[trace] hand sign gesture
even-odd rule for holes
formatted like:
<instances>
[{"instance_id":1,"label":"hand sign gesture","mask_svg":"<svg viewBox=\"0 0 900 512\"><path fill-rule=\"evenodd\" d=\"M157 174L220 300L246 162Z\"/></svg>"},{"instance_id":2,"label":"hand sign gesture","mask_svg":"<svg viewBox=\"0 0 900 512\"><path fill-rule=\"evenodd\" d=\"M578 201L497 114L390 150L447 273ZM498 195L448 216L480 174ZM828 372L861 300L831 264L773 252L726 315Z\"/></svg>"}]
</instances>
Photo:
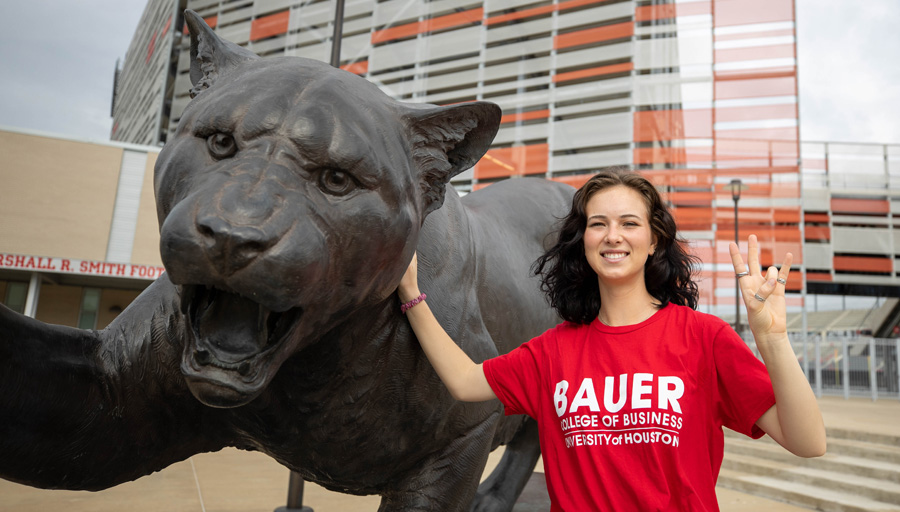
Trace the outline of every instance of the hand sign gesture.
<instances>
[{"instance_id":1,"label":"hand sign gesture","mask_svg":"<svg viewBox=\"0 0 900 512\"><path fill-rule=\"evenodd\" d=\"M734 242L729 245L732 261L748 316L748 322L757 342L773 338L786 336L786 312L785 287L792 261L792 253L787 253L780 271L772 265L763 275L759 260L759 247L756 235L750 235L748 239L749 250L747 266L744 264L738 247Z\"/></svg>"}]
</instances>

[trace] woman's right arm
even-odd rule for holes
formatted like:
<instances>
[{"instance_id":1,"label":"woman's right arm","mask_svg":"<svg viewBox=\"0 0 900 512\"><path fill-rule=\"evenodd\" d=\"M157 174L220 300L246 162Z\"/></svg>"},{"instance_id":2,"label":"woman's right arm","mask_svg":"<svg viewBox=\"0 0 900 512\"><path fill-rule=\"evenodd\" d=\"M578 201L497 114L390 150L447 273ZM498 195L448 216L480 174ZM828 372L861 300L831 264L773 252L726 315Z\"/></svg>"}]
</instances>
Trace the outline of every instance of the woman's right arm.
<instances>
[{"instance_id":1,"label":"woman's right arm","mask_svg":"<svg viewBox=\"0 0 900 512\"><path fill-rule=\"evenodd\" d=\"M406 311L406 315L427 357L444 384L456 400L471 402L484 401L497 398L487 381L481 364L476 364L447 334L432 313L427 303L423 301ZM414 256L398 287L398 294L404 304L420 296L417 280L417 255Z\"/></svg>"}]
</instances>

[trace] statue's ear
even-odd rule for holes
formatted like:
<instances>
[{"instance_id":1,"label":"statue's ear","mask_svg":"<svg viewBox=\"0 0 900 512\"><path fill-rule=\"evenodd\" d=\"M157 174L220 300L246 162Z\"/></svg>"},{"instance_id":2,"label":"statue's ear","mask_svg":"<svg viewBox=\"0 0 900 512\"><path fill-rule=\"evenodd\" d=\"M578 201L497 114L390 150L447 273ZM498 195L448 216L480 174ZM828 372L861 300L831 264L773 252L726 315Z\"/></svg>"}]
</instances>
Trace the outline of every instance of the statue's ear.
<instances>
[{"instance_id":1,"label":"statue's ear","mask_svg":"<svg viewBox=\"0 0 900 512\"><path fill-rule=\"evenodd\" d=\"M473 166L487 151L498 130L502 111L496 104L485 102L473 102L444 107L407 104L404 116L408 129L412 154L419 173L418 179L423 195L423 215L442 206L446 185L452 177Z\"/></svg>"},{"instance_id":2,"label":"statue's ear","mask_svg":"<svg viewBox=\"0 0 900 512\"><path fill-rule=\"evenodd\" d=\"M215 33L197 13L191 10L184 10L184 17L189 29L191 38L190 53L191 60L190 77L193 87L190 92L191 99L212 85L220 75L225 74L243 61L261 58L252 52L231 42L219 37Z\"/></svg>"}]
</instances>

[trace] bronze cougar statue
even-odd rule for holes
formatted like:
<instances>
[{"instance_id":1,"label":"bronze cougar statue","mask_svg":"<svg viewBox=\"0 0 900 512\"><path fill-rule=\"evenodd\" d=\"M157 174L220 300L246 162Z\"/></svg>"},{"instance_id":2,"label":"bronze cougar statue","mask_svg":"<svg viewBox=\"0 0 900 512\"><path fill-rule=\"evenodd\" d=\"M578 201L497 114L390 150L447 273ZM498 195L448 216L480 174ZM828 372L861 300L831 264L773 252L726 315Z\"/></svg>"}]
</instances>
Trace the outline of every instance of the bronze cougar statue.
<instances>
[{"instance_id":1,"label":"bronze cougar statue","mask_svg":"<svg viewBox=\"0 0 900 512\"><path fill-rule=\"evenodd\" d=\"M504 353L558 322L529 271L554 223L570 206L573 188L544 180L515 179L460 198L446 183L481 158L499 127L500 111L496 105L478 102L445 107L399 103L362 78L316 61L293 57L263 59L217 36L190 10L192 96L174 136L161 151L154 172L162 258L167 271L105 329L94 331L44 324L0 307L0 478L45 488L99 490L146 475L195 454L231 446L266 453L304 478L339 492L382 495L381 511L511 510L539 455L535 423L521 416L504 417L498 401L469 404L454 401L429 365L400 310L395 289L415 250L419 252L421 288L446 330L476 361ZM478 483L490 450L508 444L503 460L479 490Z\"/></svg>"}]
</instances>

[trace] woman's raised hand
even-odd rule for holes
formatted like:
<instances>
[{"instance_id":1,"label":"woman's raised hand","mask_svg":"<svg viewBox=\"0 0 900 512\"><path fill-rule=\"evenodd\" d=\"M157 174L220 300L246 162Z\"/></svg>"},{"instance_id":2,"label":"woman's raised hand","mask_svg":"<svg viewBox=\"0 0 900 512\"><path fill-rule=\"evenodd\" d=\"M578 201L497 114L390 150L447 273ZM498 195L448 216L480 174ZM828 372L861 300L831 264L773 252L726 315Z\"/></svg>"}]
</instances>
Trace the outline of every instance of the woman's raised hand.
<instances>
[{"instance_id":1,"label":"woman's raised hand","mask_svg":"<svg viewBox=\"0 0 900 512\"><path fill-rule=\"evenodd\" d=\"M774 266L769 267L763 274L759 261L759 249L757 237L751 234L748 239L748 262L744 264L738 246L732 242L729 246L730 254L748 316L748 323L758 342L761 337L786 336L786 312L785 289L792 261L792 253L787 253L780 271Z\"/></svg>"},{"instance_id":2,"label":"woman's raised hand","mask_svg":"<svg viewBox=\"0 0 900 512\"><path fill-rule=\"evenodd\" d=\"M748 239L748 260L745 266L736 243L731 243L729 249L747 312L749 324L761 356L767 368L777 402L757 420L756 424L781 445L796 455L804 457L811 457L823 455L826 449L826 438L825 429L815 396L791 346L786 329L786 312L785 289L792 261L792 253L787 253L780 271L773 265L763 274L759 261L759 249L757 237L751 234Z\"/></svg>"}]
</instances>

